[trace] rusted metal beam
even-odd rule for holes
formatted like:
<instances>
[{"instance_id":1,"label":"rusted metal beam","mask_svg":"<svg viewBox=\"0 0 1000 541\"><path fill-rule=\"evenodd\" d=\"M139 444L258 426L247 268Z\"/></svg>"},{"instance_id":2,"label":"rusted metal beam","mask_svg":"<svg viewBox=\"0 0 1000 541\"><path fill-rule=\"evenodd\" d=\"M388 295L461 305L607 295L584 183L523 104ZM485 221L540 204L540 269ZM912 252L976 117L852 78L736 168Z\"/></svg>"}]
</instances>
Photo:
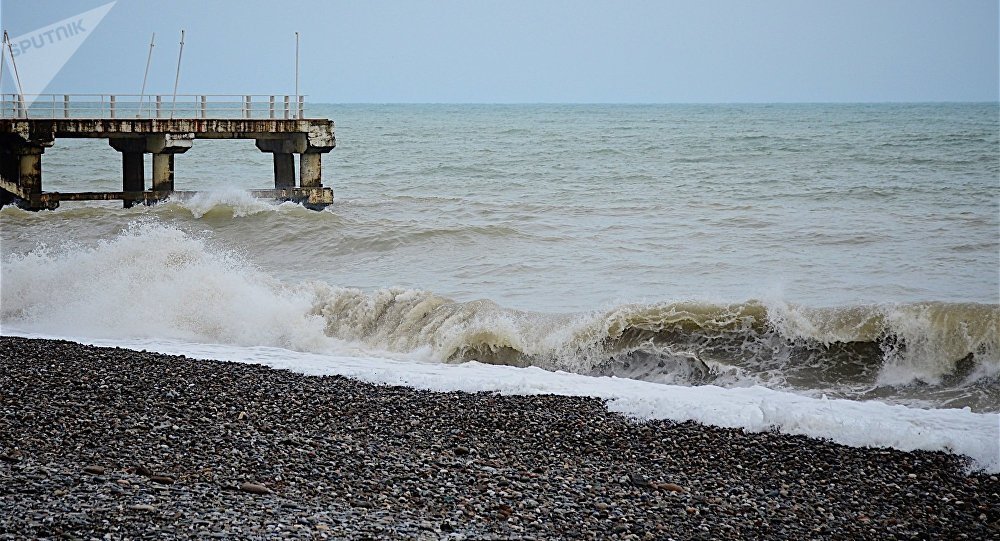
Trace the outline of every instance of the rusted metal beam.
<instances>
[{"instance_id":1,"label":"rusted metal beam","mask_svg":"<svg viewBox=\"0 0 1000 541\"><path fill-rule=\"evenodd\" d=\"M154 203L168 198L190 198L200 192L194 191L124 191L120 192L75 192L71 193L51 192L29 195L25 194L24 198L40 204L58 203L62 201L96 201L129 200L139 203ZM249 190L250 195L257 198L303 202L315 205L327 205L333 203L333 190L327 186L317 188L290 188ZM0 182L0 187L5 186Z\"/></svg>"}]
</instances>

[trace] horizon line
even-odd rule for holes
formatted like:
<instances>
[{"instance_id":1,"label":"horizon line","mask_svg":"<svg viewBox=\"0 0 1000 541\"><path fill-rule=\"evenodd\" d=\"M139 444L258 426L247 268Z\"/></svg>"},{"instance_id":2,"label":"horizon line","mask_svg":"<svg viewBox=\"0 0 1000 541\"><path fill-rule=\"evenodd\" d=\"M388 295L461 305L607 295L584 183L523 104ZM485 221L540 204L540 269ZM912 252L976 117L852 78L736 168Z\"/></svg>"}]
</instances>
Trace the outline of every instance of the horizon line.
<instances>
[{"instance_id":1,"label":"horizon line","mask_svg":"<svg viewBox=\"0 0 1000 541\"><path fill-rule=\"evenodd\" d=\"M375 101L306 101L306 104L321 105L909 105L932 104L967 104L1000 105L1000 99L996 100L930 100L908 101L732 101L728 102L724 101L679 101L673 102L637 101L633 102L567 101L563 102L549 101L499 101L495 102L481 101Z\"/></svg>"}]
</instances>

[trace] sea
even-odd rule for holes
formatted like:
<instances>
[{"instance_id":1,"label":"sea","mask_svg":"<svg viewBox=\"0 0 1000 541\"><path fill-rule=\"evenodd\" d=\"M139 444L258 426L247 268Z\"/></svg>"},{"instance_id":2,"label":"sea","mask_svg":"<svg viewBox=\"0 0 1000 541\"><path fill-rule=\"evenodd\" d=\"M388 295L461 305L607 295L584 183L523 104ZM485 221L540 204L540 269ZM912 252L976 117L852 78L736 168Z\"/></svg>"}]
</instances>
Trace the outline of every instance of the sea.
<instances>
[{"instance_id":1,"label":"sea","mask_svg":"<svg viewBox=\"0 0 1000 541\"><path fill-rule=\"evenodd\" d=\"M597 396L626 415L806 434L848 444L951 451L971 457L973 467L1000 472L1000 104L731 104L637 105L315 104L306 113L336 121L337 148L323 157L323 183L335 189L335 204L321 211L250 197L245 190L273 186L271 157L245 141L199 140L176 160L176 189L203 191L193 197L122 210L120 202L65 203L55 211L0 210L0 323L4 335L50 337L204 358L257 362L310 373L337 373L372 381L433 389ZM121 190L121 157L105 140L59 140L42 155L46 191Z\"/></svg>"}]
</instances>

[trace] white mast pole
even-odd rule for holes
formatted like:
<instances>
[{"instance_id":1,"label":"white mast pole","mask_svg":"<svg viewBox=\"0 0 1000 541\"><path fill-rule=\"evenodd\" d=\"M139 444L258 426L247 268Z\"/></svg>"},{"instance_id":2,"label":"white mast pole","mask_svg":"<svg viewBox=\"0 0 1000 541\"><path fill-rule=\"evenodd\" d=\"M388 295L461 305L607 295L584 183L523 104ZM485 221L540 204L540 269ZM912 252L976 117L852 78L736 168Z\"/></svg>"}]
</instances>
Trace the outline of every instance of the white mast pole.
<instances>
[{"instance_id":1,"label":"white mast pole","mask_svg":"<svg viewBox=\"0 0 1000 541\"><path fill-rule=\"evenodd\" d=\"M155 31L152 34L144 75L140 96L138 117L141 117L144 105L144 96L151 60L155 39Z\"/></svg>"},{"instance_id":2,"label":"white mast pole","mask_svg":"<svg viewBox=\"0 0 1000 541\"><path fill-rule=\"evenodd\" d=\"M299 92L299 32L295 32L296 45L295 52L295 84L296 108L298 108L298 104L300 99ZM300 110L296 116L301 119L301 112Z\"/></svg>"},{"instance_id":3,"label":"white mast pole","mask_svg":"<svg viewBox=\"0 0 1000 541\"><path fill-rule=\"evenodd\" d=\"M0 101L2 101L3 80L4 62L5 64L6 53L4 48L5 42L5 38L0 41ZM6 31L2 32L5 36Z\"/></svg>"},{"instance_id":4,"label":"white mast pole","mask_svg":"<svg viewBox=\"0 0 1000 541\"><path fill-rule=\"evenodd\" d=\"M176 106L176 98L180 72L181 63L184 45L184 39L185 31L181 29L181 36L177 67L173 92L171 114L171 120L173 117Z\"/></svg>"},{"instance_id":5,"label":"white mast pole","mask_svg":"<svg viewBox=\"0 0 1000 541\"><path fill-rule=\"evenodd\" d=\"M6 43L14 74L18 92L18 103L20 107L24 107L24 95L13 53L9 36L5 29L3 32L3 42Z\"/></svg>"}]
</instances>

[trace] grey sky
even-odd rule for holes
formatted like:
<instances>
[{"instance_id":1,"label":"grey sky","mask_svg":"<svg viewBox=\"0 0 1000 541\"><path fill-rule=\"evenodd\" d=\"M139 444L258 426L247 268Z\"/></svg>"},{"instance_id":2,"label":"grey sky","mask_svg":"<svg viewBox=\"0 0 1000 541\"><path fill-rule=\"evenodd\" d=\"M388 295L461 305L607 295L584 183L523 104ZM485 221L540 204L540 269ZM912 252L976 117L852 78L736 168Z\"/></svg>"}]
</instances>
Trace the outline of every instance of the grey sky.
<instances>
[{"instance_id":1,"label":"grey sky","mask_svg":"<svg viewBox=\"0 0 1000 541\"><path fill-rule=\"evenodd\" d=\"M314 102L716 102L995 101L1000 99L1000 16L997 0L805 0L595 1L520 0L484 1L170 1L120 0L46 89L55 93L139 93L151 31L157 35L149 86L152 92L169 93L173 84L180 28L187 31L179 93L289 93L293 91L294 30L302 34L301 89ZM14 37L103 4L109 0L0 0L0 24ZM7 69L4 76L4 92L14 89Z\"/></svg>"}]
</instances>

